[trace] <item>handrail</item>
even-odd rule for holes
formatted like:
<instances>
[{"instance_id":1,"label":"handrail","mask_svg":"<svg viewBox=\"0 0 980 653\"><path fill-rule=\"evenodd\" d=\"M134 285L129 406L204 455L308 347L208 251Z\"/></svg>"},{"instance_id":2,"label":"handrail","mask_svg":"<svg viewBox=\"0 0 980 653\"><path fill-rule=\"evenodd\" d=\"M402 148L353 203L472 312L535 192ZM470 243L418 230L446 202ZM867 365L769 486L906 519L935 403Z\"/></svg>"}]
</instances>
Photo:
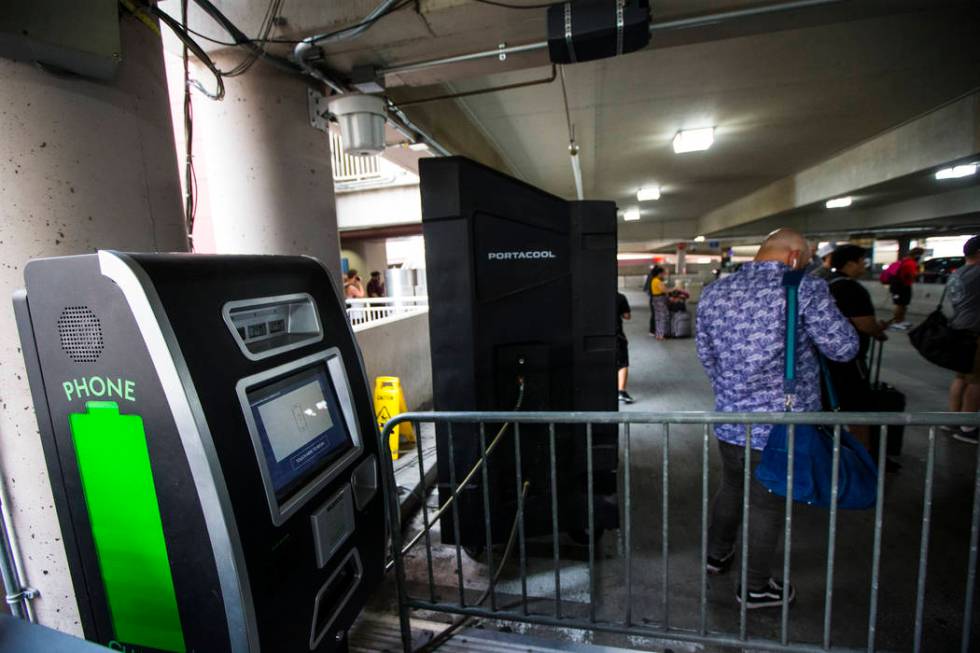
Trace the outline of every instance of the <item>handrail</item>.
<instances>
[{"instance_id":1,"label":"handrail","mask_svg":"<svg viewBox=\"0 0 980 653\"><path fill-rule=\"evenodd\" d=\"M356 298L348 298L344 300L350 306L361 305L396 305L402 303L423 304L428 305L428 296L403 296L389 297Z\"/></svg>"},{"instance_id":2,"label":"handrail","mask_svg":"<svg viewBox=\"0 0 980 653\"><path fill-rule=\"evenodd\" d=\"M348 318L355 331L390 322L406 317L425 313L428 309L428 296L397 296L394 297L353 298L346 299Z\"/></svg>"},{"instance_id":3,"label":"handrail","mask_svg":"<svg viewBox=\"0 0 980 653\"><path fill-rule=\"evenodd\" d=\"M401 423L410 421L474 423L485 422L552 423L560 424L573 423L614 424L646 423L697 424L798 424L831 425L842 424L855 425L962 426L980 426L980 413L927 412L923 413L847 412L702 412L694 411L648 412L633 411L623 412L555 412L533 411L522 412L502 411L471 412L457 411L433 412L410 412L399 414L386 423L385 432Z\"/></svg>"}]
</instances>

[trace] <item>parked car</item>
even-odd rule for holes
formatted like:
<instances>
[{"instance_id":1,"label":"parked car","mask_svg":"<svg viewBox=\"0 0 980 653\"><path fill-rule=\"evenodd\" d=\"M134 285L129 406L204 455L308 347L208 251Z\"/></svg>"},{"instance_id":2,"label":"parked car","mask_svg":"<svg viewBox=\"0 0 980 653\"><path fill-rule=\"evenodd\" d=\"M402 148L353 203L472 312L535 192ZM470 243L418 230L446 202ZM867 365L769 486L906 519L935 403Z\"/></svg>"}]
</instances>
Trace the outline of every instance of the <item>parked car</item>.
<instances>
[{"instance_id":1,"label":"parked car","mask_svg":"<svg viewBox=\"0 0 980 653\"><path fill-rule=\"evenodd\" d=\"M929 259L923 262L922 267L922 271L919 276L918 281L926 283L946 283L950 275L965 264L965 258L962 256L954 256L950 257L940 257Z\"/></svg>"}]
</instances>

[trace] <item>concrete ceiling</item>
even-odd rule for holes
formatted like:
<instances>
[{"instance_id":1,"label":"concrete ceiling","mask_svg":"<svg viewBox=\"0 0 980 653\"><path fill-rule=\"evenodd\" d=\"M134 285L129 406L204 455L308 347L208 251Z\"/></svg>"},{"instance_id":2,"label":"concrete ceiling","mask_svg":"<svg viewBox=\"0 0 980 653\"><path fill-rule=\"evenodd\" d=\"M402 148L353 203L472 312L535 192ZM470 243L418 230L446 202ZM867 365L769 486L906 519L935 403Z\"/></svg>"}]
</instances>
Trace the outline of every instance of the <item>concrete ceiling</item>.
<instances>
[{"instance_id":1,"label":"concrete ceiling","mask_svg":"<svg viewBox=\"0 0 980 653\"><path fill-rule=\"evenodd\" d=\"M645 51L620 58L566 67L571 116L581 150L586 198L614 200L622 206L636 206L635 191L641 186L659 182L663 195L659 201L642 203L640 222L621 225L620 239L643 240L652 237L651 223L695 219L713 209L920 114L979 85L980 45L976 23L965 23L958 14L928 13L899 15ZM519 177L561 196L573 197L574 187L567 151L567 133L560 87L556 83L461 100ZM680 128L716 126L715 145L707 152L676 155L670 140ZM547 71L541 69L455 84L460 91L540 76Z\"/></svg>"},{"instance_id":2,"label":"concrete ceiling","mask_svg":"<svg viewBox=\"0 0 980 653\"><path fill-rule=\"evenodd\" d=\"M980 7L975 2L936 0L844 0L814 7L679 30L655 31L649 49L613 59L565 67L572 121L581 150L586 198L614 200L622 207L636 206L636 188L657 182L663 188L662 200L641 204L642 220L620 225L620 242L638 242L697 236L697 221L707 214L919 116L980 87ZM567 153L568 135L559 81L548 84L420 105L406 112L450 144L484 141L493 146L494 155L476 157L557 195L574 197L573 179ZM544 10L509 10L465 0L418 0L379 22L357 39L324 46L325 67L343 76L356 65L385 66L545 40ZM400 100L539 79L550 74L546 51L387 76L390 96ZM285 22L274 35L291 38L348 26L366 15L379 0L290 0L284 6ZM757 0L662 0L652 3L652 23L772 4ZM670 141L679 128L716 126L715 145L707 152L675 155ZM268 1L214 1L245 32L253 33ZM193 12L191 26L221 39L222 35L207 18ZM904 199L923 191L907 185L910 175L892 190ZM509 0L530 5L541 0Z\"/></svg>"}]
</instances>

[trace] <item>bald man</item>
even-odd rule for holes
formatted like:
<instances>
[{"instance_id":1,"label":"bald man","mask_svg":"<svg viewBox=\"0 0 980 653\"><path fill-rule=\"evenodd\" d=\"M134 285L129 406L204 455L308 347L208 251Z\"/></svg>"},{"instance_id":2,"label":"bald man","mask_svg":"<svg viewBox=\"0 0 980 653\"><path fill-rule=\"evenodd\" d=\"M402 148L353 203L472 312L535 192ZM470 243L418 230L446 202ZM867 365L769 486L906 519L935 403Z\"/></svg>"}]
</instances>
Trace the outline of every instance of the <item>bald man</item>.
<instances>
[{"instance_id":1,"label":"bald man","mask_svg":"<svg viewBox=\"0 0 980 653\"><path fill-rule=\"evenodd\" d=\"M792 229L780 229L767 236L753 262L743 265L739 271L705 287L697 309L696 340L698 356L713 384L716 411L741 412L784 412L787 408L783 384L785 345L785 291L782 278L787 272L803 269L810 261L810 248L804 236ZM839 312L825 281L805 275L799 285L799 328L797 338L797 385L791 411L821 411L819 366L815 349L834 361L849 361L858 353L858 336L849 320ZM713 500L706 567L709 574L724 574L732 565L742 512L745 426L722 423L714 427L723 466L721 485ZM795 590L770 575L781 528L785 499L770 493L752 474L750 490L749 559L747 574L747 608L779 607L795 598ZM751 464L754 469L768 438L770 426L754 425L751 434ZM741 591L736 588L736 600L741 602Z\"/></svg>"}]
</instances>

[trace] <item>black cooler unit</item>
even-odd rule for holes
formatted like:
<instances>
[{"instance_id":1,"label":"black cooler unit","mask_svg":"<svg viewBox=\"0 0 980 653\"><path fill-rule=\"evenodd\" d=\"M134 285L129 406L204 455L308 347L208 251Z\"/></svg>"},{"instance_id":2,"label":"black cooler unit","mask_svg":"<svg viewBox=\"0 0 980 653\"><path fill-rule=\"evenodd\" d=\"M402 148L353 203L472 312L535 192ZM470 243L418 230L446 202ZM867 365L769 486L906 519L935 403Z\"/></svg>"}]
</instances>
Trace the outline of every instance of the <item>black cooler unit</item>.
<instances>
[{"instance_id":1,"label":"black cooler unit","mask_svg":"<svg viewBox=\"0 0 980 653\"><path fill-rule=\"evenodd\" d=\"M569 202L461 157L423 159L420 163L422 211L426 253L435 410L444 411L509 411L518 406L521 411L617 411L615 348L616 274L616 205L611 202L584 201ZM552 486L556 487L558 530L584 536L588 527L588 479L586 433L584 425L554 425L555 460L551 459L551 425L524 423L519 428L520 451L514 451L518 436L511 424L487 461L490 537L486 530L482 470L460 491L458 511L446 510L441 521L442 542L456 544L455 511L459 515L458 542L471 551L506 541L517 513L519 459L523 482L527 481L524 527L528 537L552 532ZM486 424L482 436L478 425L452 423L452 453L449 426L441 423L437 429L439 503L451 499L453 477L459 484L479 461L483 446L490 446L503 424ZM593 426L593 477L596 533L618 527L617 483L618 437L615 425Z\"/></svg>"}]
</instances>

